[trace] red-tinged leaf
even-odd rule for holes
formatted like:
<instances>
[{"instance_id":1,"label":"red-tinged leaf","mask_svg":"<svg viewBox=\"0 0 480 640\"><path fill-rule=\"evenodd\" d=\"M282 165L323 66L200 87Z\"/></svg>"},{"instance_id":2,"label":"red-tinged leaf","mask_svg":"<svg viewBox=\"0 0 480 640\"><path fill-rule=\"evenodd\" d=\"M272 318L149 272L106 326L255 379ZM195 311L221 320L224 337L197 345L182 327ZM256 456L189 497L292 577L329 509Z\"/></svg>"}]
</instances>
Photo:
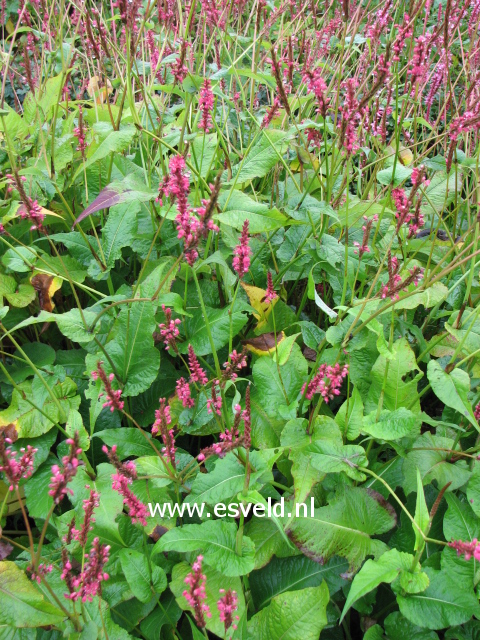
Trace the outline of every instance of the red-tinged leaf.
<instances>
[{"instance_id":1,"label":"red-tinged leaf","mask_svg":"<svg viewBox=\"0 0 480 640\"><path fill-rule=\"evenodd\" d=\"M80 222L90 215L104 209L126 202L144 202L152 200L157 196L156 192L150 190L144 185L136 183L129 177L124 180L111 183L102 190L97 197L77 218L74 223L74 227Z\"/></svg>"}]
</instances>

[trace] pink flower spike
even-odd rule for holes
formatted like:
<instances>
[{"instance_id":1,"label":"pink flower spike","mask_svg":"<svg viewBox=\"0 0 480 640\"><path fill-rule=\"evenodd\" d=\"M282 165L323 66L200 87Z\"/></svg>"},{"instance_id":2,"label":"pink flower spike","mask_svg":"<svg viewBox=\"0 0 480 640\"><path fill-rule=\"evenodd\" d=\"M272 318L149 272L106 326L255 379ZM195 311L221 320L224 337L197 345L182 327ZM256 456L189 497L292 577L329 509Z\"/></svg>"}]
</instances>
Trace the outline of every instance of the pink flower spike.
<instances>
[{"instance_id":1,"label":"pink flower spike","mask_svg":"<svg viewBox=\"0 0 480 640\"><path fill-rule=\"evenodd\" d=\"M248 219L244 221L239 243L234 250L233 267L240 279L244 277L248 271L250 266L250 259L252 252L251 248L249 246L249 224Z\"/></svg>"},{"instance_id":2,"label":"pink flower spike","mask_svg":"<svg viewBox=\"0 0 480 640\"><path fill-rule=\"evenodd\" d=\"M276 299L278 298L278 294L276 293L274 288L272 275L269 270L267 273L267 286L266 293L265 297L263 301L264 302L269 305Z\"/></svg>"},{"instance_id":3,"label":"pink flower spike","mask_svg":"<svg viewBox=\"0 0 480 640\"><path fill-rule=\"evenodd\" d=\"M201 385L206 385L208 381L208 378L205 372L200 365L194 351L192 346L189 344L188 351L188 355L190 374L190 379L192 383L197 383Z\"/></svg>"},{"instance_id":4,"label":"pink flower spike","mask_svg":"<svg viewBox=\"0 0 480 640\"><path fill-rule=\"evenodd\" d=\"M111 413L116 409L122 411L124 407L124 402L121 400L122 390L114 390L112 387L112 381L116 378L112 372L108 377L103 367L103 361L97 361L97 370L91 372L91 374L94 381L100 379L103 385L105 392L100 393L98 397L105 396L108 398L103 405L104 408L110 408Z\"/></svg>"},{"instance_id":5,"label":"pink flower spike","mask_svg":"<svg viewBox=\"0 0 480 640\"><path fill-rule=\"evenodd\" d=\"M21 456L17 461L17 452L13 451L11 447L6 447L4 443L11 444L11 440L0 434L0 471L5 474L5 478L9 486L9 490L12 491L17 488L21 479L30 477L33 473L34 459L37 449L29 445L27 447L20 450Z\"/></svg>"},{"instance_id":6,"label":"pink flower spike","mask_svg":"<svg viewBox=\"0 0 480 640\"><path fill-rule=\"evenodd\" d=\"M238 608L238 600L237 593L233 590L229 589L228 592L221 588L219 591L224 594L217 602L217 606L219 613L220 620L224 623L225 635L230 627L234 630L236 630L239 617L238 615L234 615Z\"/></svg>"},{"instance_id":7,"label":"pink flower spike","mask_svg":"<svg viewBox=\"0 0 480 640\"><path fill-rule=\"evenodd\" d=\"M201 119L198 125L198 129L204 130L205 134L211 130L213 125L211 112L214 106L214 96L211 87L211 83L209 79L205 78L200 94L198 105L202 113Z\"/></svg>"},{"instance_id":8,"label":"pink flower spike","mask_svg":"<svg viewBox=\"0 0 480 640\"><path fill-rule=\"evenodd\" d=\"M152 427L152 435L155 436L160 432L164 445L161 453L167 458L175 469L175 455L176 451L174 434L174 430L168 427L171 423L170 407L166 403L166 398L159 398L160 408L155 411L155 421Z\"/></svg>"},{"instance_id":9,"label":"pink flower spike","mask_svg":"<svg viewBox=\"0 0 480 640\"><path fill-rule=\"evenodd\" d=\"M50 489L48 493L52 497L55 504L59 504L67 494L73 494L73 491L66 486L75 476L80 465L78 457L83 450L79 447L79 437L77 431L73 439L67 439L66 443L70 445L70 452L62 458L62 466L57 465L53 465L51 469L52 475L49 487Z\"/></svg>"},{"instance_id":10,"label":"pink flower spike","mask_svg":"<svg viewBox=\"0 0 480 640\"><path fill-rule=\"evenodd\" d=\"M192 408L195 406L195 402L191 395L191 391L189 383L182 376L176 383L176 393L184 408Z\"/></svg>"},{"instance_id":11,"label":"pink flower spike","mask_svg":"<svg viewBox=\"0 0 480 640\"><path fill-rule=\"evenodd\" d=\"M206 603L206 593L205 586L206 578L202 571L202 566L203 556L199 555L192 566L192 572L188 574L184 581L189 588L183 591L183 595L186 599L189 605L193 609L193 613L197 626L202 629L206 627L206 623L205 616L211 618L210 608Z\"/></svg>"}]
</instances>

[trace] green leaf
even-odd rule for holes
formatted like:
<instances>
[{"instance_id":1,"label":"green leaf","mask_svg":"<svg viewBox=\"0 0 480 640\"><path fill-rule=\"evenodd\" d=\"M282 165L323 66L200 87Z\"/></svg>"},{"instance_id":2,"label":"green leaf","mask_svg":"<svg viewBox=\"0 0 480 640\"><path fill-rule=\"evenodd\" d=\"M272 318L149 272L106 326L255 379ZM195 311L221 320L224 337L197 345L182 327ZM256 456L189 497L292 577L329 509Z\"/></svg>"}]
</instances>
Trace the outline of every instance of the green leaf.
<instances>
[{"instance_id":1,"label":"green leaf","mask_svg":"<svg viewBox=\"0 0 480 640\"><path fill-rule=\"evenodd\" d=\"M154 553L173 551L184 552L201 550L205 563L216 568L227 576L238 576L248 574L254 568L254 546L250 539L244 536L242 543L242 555L237 555L235 549L237 526L233 523L229 523L219 520L205 522L199 525L195 524L190 524L175 528L170 530L156 543Z\"/></svg>"},{"instance_id":2,"label":"green leaf","mask_svg":"<svg viewBox=\"0 0 480 640\"><path fill-rule=\"evenodd\" d=\"M297 591L286 592L274 597L269 605L251 618L248 627L248 638L254 640L270 640L274 639L291 640L318 640L321 631L327 624L326 608L329 601L329 594L327 585L324 581L319 587L311 587Z\"/></svg>"},{"instance_id":3,"label":"green leaf","mask_svg":"<svg viewBox=\"0 0 480 640\"><path fill-rule=\"evenodd\" d=\"M215 164L211 165L217 150L217 137L216 133L207 134L207 135L201 134L194 138L191 145L192 150L191 163L202 177L206 177L211 170L215 167Z\"/></svg>"},{"instance_id":4,"label":"green leaf","mask_svg":"<svg viewBox=\"0 0 480 640\"><path fill-rule=\"evenodd\" d=\"M352 393L341 406L337 412L335 419L336 422L339 426L342 433L346 436L348 440L354 440L361 434L363 423L363 411L364 407L361 395L357 387L354 387Z\"/></svg>"},{"instance_id":5,"label":"green leaf","mask_svg":"<svg viewBox=\"0 0 480 640\"><path fill-rule=\"evenodd\" d=\"M12 277L0 273L0 300L3 305L3 297L13 306L18 307L26 307L35 299L36 293L32 285L28 284L17 284L16 280Z\"/></svg>"},{"instance_id":6,"label":"green leaf","mask_svg":"<svg viewBox=\"0 0 480 640\"><path fill-rule=\"evenodd\" d=\"M470 378L468 374L461 369L455 369L449 373L445 372L436 360L430 360L427 367L427 376L433 390L437 397L447 406L457 411L463 416L479 431L478 423L475 418L472 407L467 398L470 388Z\"/></svg>"},{"instance_id":7,"label":"green leaf","mask_svg":"<svg viewBox=\"0 0 480 640\"><path fill-rule=\"evenodd\" d=\"M249 583L253 600L256 610L260 610L270 603L271 599L285 592L289 592L318 586L325 580L329 589L330 597L348 583L340 574L348 571L348 564L345 560L334 557L322 566L303 555L283 558L275 557L262 570L252 572L249 577Z\"/></svg>"},{"instance_id":8,"label":"green leaf","mask_svg":"<svg viewBox=\"0 0 480 640\"><path fill-rule=\"evenodd\" d=\"M140 624L140 630L148 640L158 640L159 633L165 625L175 626L181 615L181 610L178 606L172 593L169 591L162 595L160 599L160 607L156 607Z\"/></svg>"},{"instance_id":9,"label":"green leaf","mask_svg":"<svg viewBox=\"0 0 480 640\"><path fill-rule=\"evenodd\" d=\"M390 614L385 620L384 624L389 640L404 640L407 638L410 640L438 640L438 636L435 632L420 628L412 623L399 612L397 611Z\"/></svg>"},{"instance_id":10,"label":"green leaf","mask_svg":"<svg viewBox=\"0 0 480 640\"><path fill-rule=\"evenodd\" d=\"M366 466L368 463L363 447L355 445L341 445L328 441L317 441L304 449L303 452L310 456L313 466L324 473L344 473L349 477L357 481L362 482L366 479L365 475L358 470L358 466Z\"/></svg>"},{"instance_id":11,"label":"green leaf","mask_svg":"<svg viewBox=\"0 0 480 640\"><path fill-rule=\"evenodd\" d=\"M98 315L91 311L83 310L81 314L79 309L74 308L63 314L51 314L49 319L56 321L58 328L64 336L75 342L82 344L90 342L94 340L95 334L101 327L97 324L94 331L89 331L89 328Z\"/></svg>"},{"instance_id":12,"label":"green leaf","mask_svg":"<svg viewBox=\"0 0 480 640\"><path fill-rule=\"evenodd\" d=\"M65 616L61 610L46 600L42 594L38 591L35 585L14 562L2 561L0 565L0 624L10 625L19 628L36 628L44 626L60 624L64 620Z\"/></svg>"},{"instance_id":13,"label":"green leaf","mask_svg":"<svg viewBox=\"0 0 480 640\"><path fill-rule=\"evenodd\" d=\"M117 131L110 131L100 144L90 148L86 161L80 164L73 176L72 181L74 181L78 176L83 174L86 169L94 163L104 158L114 152L118 153L124 151L132 141L135 134L135 128L132 126L128 126Z\"/></svg>"},{"instance_id":14,"label":"green leaf","mask_svg":"<svg viewBox=\"0 0 480 640\"><path fill-rule=\"evenodd\" d=\"M384 354L378 357L371 370L371 384L365 405L367 414L377 410L380 396L383 396L383 409L395 410L401 407L409 408L413 413L420 414L420 403L418 399L411 408L412 399L417 395L417 382L423 375L416 363L415 354L405 338L401 338L393 344L392 355L388 360ZM412 376L416 376L411 379L406 379Z\"/></svg>"},{"instance_id":15,"label":"green leaf","mask_svg":"<svg viewBox=\"0 0 480 640\"><path fill-rule=\"evenodd\" d=\"M393 165L387 168L380 171L376 174L376 178L379 183L386 186L393 184L394 187L396 187L409 178L412 172L412 169L407 168L397 161L396 165L395 170Z\"/></svg>"},{"instance_id":16,"label":"green leaf","mask_svg":"<svg viewBox=\"0 0 480 640\"><path fill-rule=\"evenodd\" d=\"M362 427L362 431L377 439L389 441L397 440L406 436L419 435L421 420L411 411L403 407L401 407L393 411L387 410L383 410L377 418L377 412L375 411L364 417Z\"/></svg>"},{"instance_id":17,"label":"green leaf","mask_svg":"<svg viewBox=\"0 0 480 640\"><path fill-rule=\"evenodd\" d=\"M135 396L146 390L153 382L157 376L160 364L160 354L154 345L153 333L157 327L154 315L154 306L152 302L133 302L127 307L123 307L113 327L115 338L107 343L106 350L115 367L115 373L123 384L123 396ZM105 361L104 366L108 374L112 373L109 361Z\"/></svg>"},{"instance_id":18,"label":"green leaf","mask_svg":"<svg viewBox=\"0 0 480 640\"><path fill-rule=\"evenodd\" d=\"M454 577L447 572L439 571L429 568L424 569L430 580L430 585L424 593L413 594L402 596L397 594L397 600L401 613L413 624L435 630L465 623L473 616L480 617L480 606L473 589L455 581Z\"/></svg>"},{"instance_id":19,"label":"green leaf","mask_svg":"<svg viewBox=\"0 0 480 640\"><path fill-rule=\"evenodd\" d=\"M429 528L429 511L426 503L420 470L417 468L417 494L415 514L414 518L415 522L423 533L427 536ZM424 548L425 543L418 529L414 525L415 541L415 546L414 550L417 551Z\"/></svg>"},{"instance_id":20,"label":"green leaf","mask_svg":"<svg viewBox=\"0 0 480 640\"><path fill-rule=\"evenodd\" d=\"M252 434L254 445L265 448L278 446L280 433L285 421L280 417L278 409L283 405L290 406L296 401L307 375L307 363L298 345L294 344L289 358L284 365L279 365L272 359L268 357L260 357L253 366L253 375L254 387L251 395L252 413Z\"/></svg>"},{"instance_id":21,"label":"green leaf","mask_svg":"<svg viewBox=\"0 0 480 640\"><path fill-rule=\"evenodd\" d=\"M411 554L399 552L397 549L391 549L383 554L378 560L367 560L358 573L354 578L345 603L340 620L340 623L348 611L356 601L377 587L382 583L391 583L398 577L401 571L409 569L412 565L413 557Z\"/></svg>"},{"instance_id":22,"label":"green leaf","mask_svg":"<svg viewBox=\"0 0 480 640\"><path fill-rule=\"evenodd\" d=\"M102 240L101 240L106 266L111 268L121 256L122 248L131 245L136 228L137 222L137 215L140 210L140 202L131 202L117 205L111 208L105 225L102 232Z\"/></svg>"},{"instance_id":23,"label":"green leaf","mask_svg":"<svg viewBox=\"0 0 480 640\"><path fill-rule=\"evenodd\" d=\"M0 425L15 424L19 437L25 438L30 437L36 437L50 430L58 422L65 423L71 409L78 409L80 402L80 397L77 393L77 386L70 378L66 378L64 382L60 382L50 387L51 392L58 402L55 402L49 394L42 406L37 408L33 399L32 382L28 381L23 382L13 391L11 404L8 408L0 412Z\"/></svg>"},{"instance_id":24,"label":"green leaf","mask_svg":"<svg viewBox=\"0 0 480 640\"><path fill-rule=\"evenodd\" d=\"M230 315L230 309L226 307L222 309L214 309L206 306L206 312L214 346L216 350L221 348L228 344L231 330L234 336L246 325L248 319L247 315L240 310L234 310ZM178 348L181 353L187 353L189 344L191 344L197 356L204 356L212 353L212 348L201 308L195 310L191 318L185 319L185 331L188 339Z\"/></svg>"},{"instance_id":25,"label":"green leaf","mask_svg":"<svg viewBox=\"0 0 480 640\"><path fill-rule=\"evenodd\" d=\"M230 498L242 491L245 477L245 466L240 463L234 453L230 452L223 459L218 459L213 470L206 474L198 473L192 484L191 491L185 502L189 503L193 502L214 505L221 502L225 503ZM249 488L254 489L258 484L257 480L262 476L262 484L274 479L264 460L257 452L253 451L251 455L251 461L255 471L251 472Z\"/></svg>"},{"instance_id":26,"label":"green leaf","mask_svg":"<svg viewBox=\"0 0 480 640\"><path fill-rule=\"evenodd\" d=\"M452 482L447 491L453 491L467 482L471 474L466 463L463 459L452 464L448 451L454 447L454 439L432 435L428 431L417 439L407 454L403 464L404 481L403 486L406 495L417 489L417 467L420 471L424 486L435 480L439 489L443 488L447 483Z\"/></svg>"},{"instance_id":27,"label":"green leaf","mask_svg":"<svg viewBox=\"0 0 480 640\"><path fill-rule=\"evenodd\" d=\"M121 549L119 553L119 557L123 573L135 597L145 604L151 600L153 593L151 584L152 580L148 559L143 553L130 549ZM159 567L153 566L152 571L155 575L155 579L156 593L160 593L166 589L167 583L165 572Z\"/></svg>"},{"instance_id":28,"label":"green leaf","mask_svg":"<svg viewBox=\"0 0 480 640\"><path fill-rule=\"evenodd\" d=\"M240 232L244 223L247 219L249 223L249 232L252 234L263 233L281 228L287 223L287 217L276 209L255 200L243 192L235 189L233 192L223 193L220 195L218 203L222 213L215 216L218 221L224 224L231 226Z\"/></svg>"},{"instance_id":29,"label":"green leaf","mask_svg":"<svg viewBox=\"0 0 480 640\"><path fill-rule=\"evenodd\" d=\"M234 182L240 184L252 179L265 176L277 163L282 156L283 151L288 133L283 131L269 129L268 131L262 131L260 140L251 148L242 161L232 167L232 179L228 182ZM226 177L226 172L223 176Z\"/></svg>"},{"instance_id":30,"label":"green leaf","mask_svg":"<svg viewBox=\"0 0 480 640\"><path fill-rule=\"evenodd\" d=\"M154 449L149 443L150 437L148 433L146 439L137 428L129 427L108 429L95 433L92 437L99 437L104 443L110 447L114 445L117 446L117 454L120 460L133 456L145 456L154 455Z\"/></svg>"},{"instance_id":31,"label":"green leaf","mask_svg":"<svg viewBox=\"0 0 480 640\"><path fill-rule=\"evenodd\" d=\"M378 494L370 493L364 489L346 487L329 505L316 509L314 517L306 517L296 518L286 532L295 545L309 557L319 562L324 562L334 555L348 559L351 572L357 570L367 555L380 555L386 548L382 542L372 539L372 535L379 535L391 529L396 523L395 511Z\"/></svg>"}]
</instances>

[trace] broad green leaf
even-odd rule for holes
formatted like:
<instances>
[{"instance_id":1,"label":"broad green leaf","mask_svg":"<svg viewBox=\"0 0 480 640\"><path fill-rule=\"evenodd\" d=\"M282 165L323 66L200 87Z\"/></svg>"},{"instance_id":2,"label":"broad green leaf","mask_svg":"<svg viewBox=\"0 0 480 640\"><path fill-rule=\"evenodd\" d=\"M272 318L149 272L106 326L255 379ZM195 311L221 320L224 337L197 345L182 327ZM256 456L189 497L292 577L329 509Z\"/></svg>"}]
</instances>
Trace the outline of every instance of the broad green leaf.
<instances>
[{"instance_id":1,"label":"broad green leaf","mask_svg":"<svg viewBox=\"0 0 480 640\"><path fill-rule=\"evenodd\" d=\"M279 161L282 155L286 140L289 134L283 131L270 129L262 131L260 139L250 150L245 156L243 160L232 167L232 179L229 181L238 184L257 178L265 176ZM224 179L226 179L226 173L224 173Z\"/></svg>"},{"instance_id":2,"label":"broad green leaf","mask_svg":"<svg viewBox=\"0 0 480 640\"><path fill-rule=\"evenodd\" d=\"M415 625L403 616L400 612L397 611L390 614L385 620L384 624L389 640L404 640L408 638L410 640L438 640L438 635L433 631L425 629Z\"/></svg>"},{"instance_id":3,"label":"broad green leaf","mask_svg":"<svg viewBox=\"0 0 480 640\"><path fill-rule=\"evenodd\" d=\"M77 386L69 377L63 381L49 388L56 401L49 394L41 407L36 407L32 394L32 382L28 380L22 383L13 391L11 404L8 408L0 412L0 426L13 423L17 430L19 437L36 437L48 431L57 423L65 423L70 410L79 408L81 398L77 393Z\"/></svg>"},{"instance_id":4,"label":"broad green leaf","mask_svg":"<svg viewBox=\"0 0 480 640\"><path fill-rule=\"evenodd\" d=\"M93 437L99 437L104 443L110 447L116 444L117 448L116 453L120 460L133 456L150 456L155 454L155 451L149 443L150 437L148 433L146 439L137 428L128 427L117 428L109 429L95 433Z\"/></svg>"},{"instance_id":5,"label":"broad green leaf","mask_svg":"<svg viewBox=\"0 0 480 640\"><path fill-rule=\"evenodd\" d=\"M203 133L194 138L191 145L192 152L190 160L191 163L202 177L206 177L209 171L215 168L215 163L211 164L217 150L217 137L216 133L213 133L205 135Z\"/></svg>"},{"instance_id":6,"label":"broad green leaf","mask_svg":"<svg viewBox=\"0 0 480 640\"><path fill-rule=\"evenodd\" d=\"M388 531L396 524L396 517L393 509L379 495L360 488L345 488L329 505L316 509L314 518L308 517L295 518L286 533L298 548L309 557L319 562L324 562L334 555L348 559L351 572L357 570L367 555L379 556L386 548L383 543L370 537Z\"/></svg>"},{"instance_id":7,"label":"broad green leaf","mask_svg":"<svg viewBox=\"0 0 480 640\"><path fill-rule=\"evenodd\" d=\"M157 376L160 364L160 354L154 345L153 333L157 327L154 316L154 306L152 302L135 302L123 307L113 327L114 339L107 343L106 350L115 367L115 373L123 384L123 396L135 396L144 391L151 385ZM103 366L108 374L111 373L110 363L106 360Z\"/></svg>"},{"instance_id":8,"label":"broad green leaf","mask_svg":"<svg viewBox=\"0 0 480 640\"><path fill-rule=\"evenodd\" d=\"M396 167L392 166L382 170L377 173L376 176L377 181L381 184L387 186L391 184L396 187L409 178L412 172L412 170L404 166L400 162L396 162Z\"/></svg>"},{"instance_id":9,"label":"broad green leaf","mask_svg":"<svg viewBox=\"0 0 480 640\"><path fill-rule=\"evenodd\" d=\"M80 313L80 309L74 308L67 312L60 314L51 314L50 319L56 321L58 328L62 334L74 342L82 344L90 342L94 339L95 334L101 327L97 324L93 332L88 330L96 318L97 314L91 311L84 310Z\"/></svg>"},{"instance_id":10,"label":"broad green leaf","mask_svg":"<svg viewBox=\"0 0 480 640\"><path fill-rule=\"evenodd\" d=\"M140 624L140 629L143 635L149 640L158 640L159 633L164 626L175 626L179 619L182 613L176 602L175 598L171 592L167 591L160 597L160 607L156 607Z\"/></svg>"},{"instance_id":11,"label":"broad green leaf","mask_svg":"<svg viewBox=\"0 0 480 640\"><path fill-rule=\"evenodd\" d=\"M401 613L413 624L435 630L462 624L468 621L473 616L480 617L480 606L472 587L464 585L456 581L453 575L426 567L425 571L430 579L430 584L425 592L403 596L397 594L397 600Z\"/></svg>"},{"instance_id":12,"label":"broad green leaf","mask_svg":"<svg viewBox=\"0 0 480 640\"><path fill-rule=\"evenodd\" d=\"M231 314L229 308L217 309L206 307L206 312L214 346L216 350L221 348L228 344L231 330L233 335L236 335L243 327L247 323L248 317L242 310L235 310ZM193 312L192 317L185 320L185 331L187 339L179 348L180 353L187 353L189 344L191 344L197 356L203 356L212 353L212 348L202 311L199 307Z\"/></svg>"},{"instance_id":13,"label":"broad green leaf","mask_svg":"<svg viewBox=\"0 0 480 640\"><path fill-rule=\"evenodd\" d=\"M318 640L321 631L327 624L327 617L326 608L329 601L329 594L327 585L324 581L319 587L311 587L297 591L285 592L271 599L270 604L252 617L248 625L248 638L252 640L271 640L275 638L285 640Z\"/></svg>"},{"instance_id":14,"label":"broad green leaf","mask_svg":"<svg viewBox=\"0 0 480 640\"><path fill-rule=\"evenodd\" d=\"M237 526L233 523L228 523L221 520L210 520L199 525L195 524L189 524L169 530L156 544L154 553L176 551L180 552L198 551L203 554L205 563L217 569L227 576L238 576L248 574L254 568L254 546L250 539L244 536L242 546L242 555L238 555L235 549Z\"/></svg>"},{"instance_id":15,"label":"broad green leaf","mask_svg":"<svg viewBox=\"0 0 480 640\"><path fill-rule=\"evenodd\" d=\"M292 462L291 473L294 480L294 489L295 503L304 503L307 497L315 484L323 480L326 472L323 470L319 471L318 467L314 466L312 456L302 451L294 451L289 455Z\"/></svg>"},{"instance_id":16,"label":"broad green leaf","mask_svg":"<svg viewBox=\"0 0 480 640\"><path fill-rule=\"evenodd\" d=\"M480 349L480 320L478 316L478 311L471 308L467 307L461 318L460 328L457 326L459 311L454 312L447 323L445 323L445 328L453 338L462 343L462 350L470 354Z\"/></svg>"},{"instance_id":17,"label":"broad green leaf","mask_svg":"<svg viewBox=\"0 0 480 640\"><path fill-rule=\"evenodd\" d=\"M284 557L292 556L292 545L287 543L284 539L275 523L271 519L254 517L245 524L245 534L253 541L255 548L255 569L259 569L267 564L275 554L276 558Z\"/></svg>"},{"instance_id":18,"label":"broad green leaf","mask_svg":"<svg viewBox=\"0 0 480 640\"><path fill-rule=\"evenodd\" d=\"M14 562L2 561L0 565L0 624L9 625L19 628L35 628L59 624L64 620L65 616L59 608L46 600L35 585Z\"/></svg>"},{"instance_id":19,"label":"broad green leaf","mask_svg":"<svg viewBox=\"0 0 480 640\"><path fill-rule=\"evenodd\" d=\"M92 146L89 151L86 161L80 164L73 176L72 181L74 181L78 176L83 174L86 169L94 163L106 157L111 153L118 153L124 151L132 141L135 134L135 128L132 126L128 126L117 131L111 130L101 142L97 145Z\"/></svg>"},{"instance_id":20,"label":"broad green leaf","mask_svg":"<svg viewBox=\"0 0 480 640\"><path fill-rule=\"evenodd\" d=\"M413 413L420 414L420 403L418 399L411 408L410 406L417 393L417 382L423 375L416 363L415 354L405 338L401 338L393 344L393 356L387 360L386 355L380 355L372 367L370 376L372 381L365 404L367 414L378 409L378 403L381 396L383 397L383 409L393 410L403 407L409 408ZM385 376L387 382L384 384Z\"/></svg>"},{"instance_id":21,"label":"broad green leaf","mask_svg":"<svg viewBox=\"0 0 480 640\"><path fill-rule=\"evenodd\" d=\"M268 565L259 571L252 572L249 577L249 584L256 609L260 610L270 603L271 599L285 592L295 591L311 587L319 586L325 579L331 596L340 590L348 582L340 575L348 570L348 564L346 560L334 557L323 565L315 562L304 556L298 556L282 558L276 557L271 560Z\"/></svg>"},{"instance_id":22,"label":"broad green leaf","mask_svg":"<svg viewBox=\"0 0 480 640\"><path fill-rule=\"evenodd\" d=\"M465 461L461 460L454 463L450 460L449 450L454 446L454 440L426 432L417 439L409 450L403 464L404 481L403 486L406 495L417 489L417 468L418 468L425 486L435 480L439 489L443 488L447 483L452 482L447 491L453 491L467 482L471 474Z\"/></svg>"},{"instance_id":23,"label":"broad green leaf","mask_svg":"<svg viewBox=\"0 0 480 640\"><path fill-rule=\"evenodd\" d=\"M112 532L118 543L121 539L118 533L118 523L115 521L117 516L123 509L123 499L121 495L112 488L112 476L115 472L115 468L111 465L106 463L102 463L97 466L97 474L95 480L91 479L86 472L84 467L80 467L69 486L73 491L73 495L70 496L71 501L75 508L77 515L77 527L83 518L83 500L87 499L90 495L90 490L95 490L99 495L99 506L94 510L95 518L94 533L97 526Z\"/></svg>"},{"instance_id":24,"label":"broad green leaf","mask_svg":"<svg viewBox=\"0 0 480 640\"><path fill-rule=\"evenodd\" d=\"M348 440L355 440L360 434L362 430L363 414L364 405L360 393L356 387L353 387L352 393L340 407L335 416L335 421L339 426L342 434L346 435Z\"/></svg>"},{"instance_id":25,"label":"broad green leaf","mask_svg":"<svg viewBox=\"0 0 480 640\"><path fill-rule=\"evenodd\" d=\"M240 232L246 219L249 223L249 232L252 234L263 233L275 230L286 225L287 219L285 215L281 213L275 208L271 208L266 204L257 201L241 191L235 190L232 192L222 193L219 198L219 206L222 213L216 216L217 220L222 223L231 226Z\"/></svg>"},{"instance_id":26,"label":"broad green leaf","mask_svg":"<svg viewBox=\"0 0 480 640\"><path fill-rule=\"evenodd\" d=\"M32 285L28 284L17 284L16 280L12 277L0 273L0 302L2 302L4 297L12 306L19 307L26 307L35 299L36 293Z\"/></svg>"},{"instance_id":27,"label":"broad green leaf","mask_svg":"<svg viewBox=\"0 0 480 640\"><path fill-rule=\"evenodd\" d=\"M361 431L377 439L392 441L397 440L406 436L412 436L419 435L421 421L418 416L411 411L403 407L401 407L393 411L387 410L383 410L377 418L377 412L375 411L364 417Z\"/></svg>"},{"instance_id":28,"label":"broad green leaf","mask_svg":"<svg viewBox=\"0 0 480 640\"><path fill-rule=\"evenodd\" d=\"M436 360L430 360L427 367L427 377L436 396L447 406L457 411L464 417L479 431L478 424L474 416L472 407L467 398L468 393L470 389L470 378L468 374L461 369L455 369L447 374Z\"/></svg>"},{"instance_id":29,"label":"broad green leaf","mask_svg":"<svg viewBox=\"0 0 480 640\"><path fill-rule=\"evenodd\" d=\"M106 266L111 268L121 256L122 248L131 245L133 239L133 235L137 224L137 215L140 210L140 206L139 202L131 202L117 205L112 207L110 211L105 225L102 232L102 238L101 242Z\"/></svg>"},{"instance_id":30,"label":"broad green leaf","mask_svg":"<svg viewBox=\"0 0 480 640\"><path fill-rule=\"evenodd\" d=\"M431 308L443 301L448 296L448 289L444 284L437 282L430 286L426 289L406 298L401 299L395 303L395 310L408 309L414 309L421 305L422 305L426 308Z\"/></svg>"},{"instance_id":31,"label":"broad green leaf","mask_svg":"<svg viewBox=\"0 0 480 640\"><path fill-rule=\"evenodd\" d=\"M207 503L211 506L221 502L226 503L228 499L239 493L244 488L245 472L245 466L240 463L232 451L222 459L218 459L213 470L206 474L198 473L192 484L190 493L185 502ZM257 451L252 451L250 460L255 471L251 472L249 485L250 489L260 488L264 483L271 481L273 477L264 460Z\"/></svg>"},{"instance_id":32,"label":"broad green leaf","mask_svg":"<svg viewBox=\"0 0 480 640\"><path fill-rule=\"evenodd\" d=\"M284 404L287 408L296 401L307 375L307 363L298 345L294 344L289 358L284 365L280 365L268 357L258 358L253 367L253 379L254 385L251 396L252 412L252 434L254 445L267 448L278 446L280 432L285 422L279 415L279 408Z\"/></svg>"},{"instance_id":33,"label":"broad green leaf","mask_svg":"<svg viewBox=\"0 0 480 640\"><path fill-rule=\"evenodd\" d=\"M133 593L141 602L146 603L150 601L154 591L158 594L164 591L167 586L167 581L165 573L160 567L152 566L152 576L150 569L148 560L144 553L131 549L121 549L119 553L119 557L123 573ZM152 581L155 581L155 589L152 588Z\"/></svg>"},{"instance_id":34,"label":"broad green leaf","mask_svg":"<svg viewBox=\"0 0 480 640\"><path fill-rule=\"evenodd\" d=\"M313 466L324 473L344 473L349 477L356 481L363 482L366 478L365 474L358 471L358 466L366 466L368 463L363 447L355 445L340 445L326 440L324 441L317 441L303 450L311 459Z\"/></svg>"}]
</instances>

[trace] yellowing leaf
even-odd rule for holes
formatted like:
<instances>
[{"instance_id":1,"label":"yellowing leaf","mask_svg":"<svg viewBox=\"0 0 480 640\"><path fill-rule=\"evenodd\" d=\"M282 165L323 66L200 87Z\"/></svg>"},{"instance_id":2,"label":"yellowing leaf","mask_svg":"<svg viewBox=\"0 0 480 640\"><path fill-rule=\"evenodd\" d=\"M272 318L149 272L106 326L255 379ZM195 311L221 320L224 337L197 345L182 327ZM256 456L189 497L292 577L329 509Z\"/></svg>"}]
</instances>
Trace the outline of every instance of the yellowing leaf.
<instances>
[{"instance_id":1,"label":"yellowing leaf","mask_svg":"<svg viewBox=\"0 0 480 640\"><path fill-rule=\"evenodd\" d=\"M87 92L90 97L95 97L96 104L103 104L107 98L113 91L112 85L107 78L106 85L105 85L99 76L93 76L90 80L87 86Z\"/></svg>"},{"instance_id":2,"label":"yellowing leaf","mask_svg":"<svg viewBox=\"0 0 480 640\"><path fill-rule=\"evenodd\" d=\"M52 312L55 306L52 299L55 292L61 288L62 284L62 279L58 277L49 275L43 273L35 272L30 281L35 290L38 292L39 304L41 310Z\"/></svg>"},{"instance_id":3,"label":"yellowing leaf","mask_svg":"<svg viewBox=\"0 0 480 640\"><path fill-rule=\"evenodd\" d=\"M266 324L268 317L270 314L278 299L277 298L271 302L265 302L266 290L241 282L241 284L248 296L250 305L252 306L255 311L254 316L258 321L256 329L259 329Z\"/></svg>"}]
</instances>

